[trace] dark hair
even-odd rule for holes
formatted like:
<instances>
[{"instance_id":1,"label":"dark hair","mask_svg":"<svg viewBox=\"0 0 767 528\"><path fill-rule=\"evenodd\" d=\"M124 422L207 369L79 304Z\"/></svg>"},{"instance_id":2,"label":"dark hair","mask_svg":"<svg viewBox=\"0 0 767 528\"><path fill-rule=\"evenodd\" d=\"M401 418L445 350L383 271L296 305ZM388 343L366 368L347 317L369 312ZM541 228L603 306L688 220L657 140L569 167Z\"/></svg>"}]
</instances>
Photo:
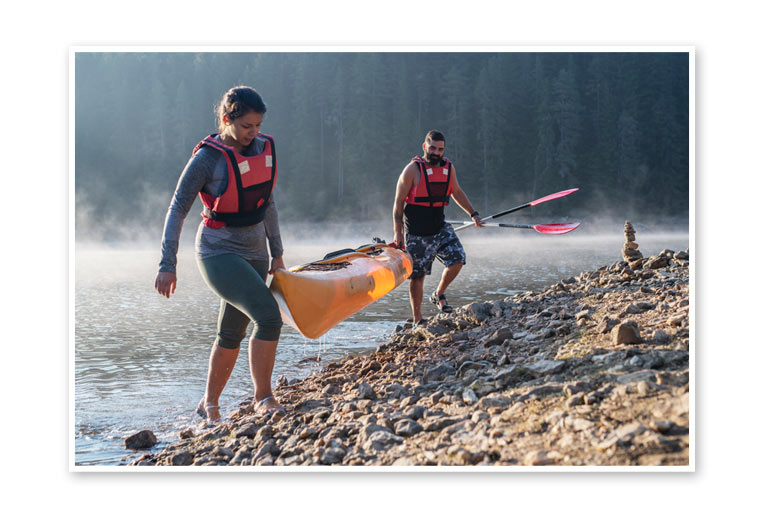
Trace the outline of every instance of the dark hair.
<instances>
[{"instance_id":1,"label":"dark hair","mask_svg":"<svg viewBox=\"0 0 767 528\"><path fill-rule=\"evenodd\" d=\"M263 115L267 110L266 105L261 97L253 88L246 86L237 86L230 89L226 92L217 106L216 112L218 123L218 128L221 133L225 127L224 122L225 115L231 121L245 115L250 112L255 112Z\"/></svg>"},{"instance_id":2,"label":"dark hair","mask_svg":"<svg viewBox=\"0 0 767 528\"><path fill-rule=\"evenodd\" d=\"M426 142L430 140L433 141L446 141L444 136L440 131L434 130L430 130L426 135L424 142L425 141Z\"/></svg>"}]
</instances>

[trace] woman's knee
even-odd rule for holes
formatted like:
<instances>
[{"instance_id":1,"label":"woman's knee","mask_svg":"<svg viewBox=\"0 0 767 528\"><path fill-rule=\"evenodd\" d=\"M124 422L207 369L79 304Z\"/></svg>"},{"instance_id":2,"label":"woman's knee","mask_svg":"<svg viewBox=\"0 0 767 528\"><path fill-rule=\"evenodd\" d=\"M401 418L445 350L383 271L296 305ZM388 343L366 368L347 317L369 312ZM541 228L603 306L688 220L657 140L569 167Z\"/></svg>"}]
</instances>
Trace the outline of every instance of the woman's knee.
<instances>
[{"instance_id":1,"label":"woman's knee","mask_svg":"<svg viewBox=\"0 0 767 528\"><path fill-rule=\"evenodd\" d=\"M277 327L263 327L259 326L253 336L256 339L263 341L278 341L281 334L281 326Z\"/></svg>"},{"instance_id":2,"label":"woman's knee","mask_svg":"<svg viewBox=\"0 0 767 528\"><path fill-rule=\"evenodd\" d=\"M215 344L224 348L239 348L246 334L246 330L244 328L241 332L228 329L222 329L218 332Z\"/></svg>"},{"instance_id":3,"label":"woman's knee","mask_svg":"<svg viewBox=\"0 0 767 528\"><path fill-rule=\"evenodd\" d=\"M273 308L269 310L264 310L254 321L255 328L254 337L261 340L268 341L274 341L278 340L281 333L281 329L283 324L279 310L275 302Z\"/></svg>"},{"instance_id":4,"label":"woman's knee","mask_svg":"<svg viewBox=\"0 0 767 528\"><path fill-rule=\"evenodd\" d=\"M253 335L254 338L265 341L278 341L281 334L282 322L281 320L277 322L262 323L264 322L256 322L255 331Z\"/></svg>"}]
</instances>

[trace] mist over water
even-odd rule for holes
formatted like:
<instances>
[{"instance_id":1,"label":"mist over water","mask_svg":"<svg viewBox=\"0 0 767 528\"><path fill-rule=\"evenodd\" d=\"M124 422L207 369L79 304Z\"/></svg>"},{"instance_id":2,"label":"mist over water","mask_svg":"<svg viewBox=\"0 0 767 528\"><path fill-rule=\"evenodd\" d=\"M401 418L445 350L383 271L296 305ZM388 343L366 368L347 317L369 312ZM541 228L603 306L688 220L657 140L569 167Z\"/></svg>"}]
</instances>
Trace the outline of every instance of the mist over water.
<instances>
[{"instance_id":1,"label":"mist over water","mask_svg":"<svg viewBox=\"0 0 767 528\"><path fill-rule=\"evenodd\" d=\"M151 429L160 441L155 450L176 440L180 430L202 426L192 412L204 391L209 350L214 340L219 298L207 288L198 271L193 247L187 242L179 252L177 291L167 300L152 289L159 259L159 241L152 249L116 244L114 248L78 243L75 250L75 349L74 353L75 395L75 460L77 464L119 464L140 455L123 449L124 438L142 429ZM557 281L619 260L623 240L621 220L618 232L600 235L577 231L561 237L509 229L465 230L460 235L467 254L467 264L446 294L453 307L479 300L502 299L517 292L543 288ZM290 379L305 376L329 362L351 354L367 354L388 339L397 326L410 317L407 282L377 302L336 326L319 340L308 340L287 325L283 327L273 379L285 375ZM357 235L331 227L282 227L287 267L316 260L333 250L367 244L373 235L391 238L390 225L357 226ZM221 399L223 415L230 413L252 394L245 340L233 373ZM646 257L666 248L677 250L688 248L689 238L685 231L654 234L637 229L637 242ZM435 261L432 274L425 279L423 311L426 318L437 313L425 298L436 288L443 267Z\"/></svg>"}]
</instances>

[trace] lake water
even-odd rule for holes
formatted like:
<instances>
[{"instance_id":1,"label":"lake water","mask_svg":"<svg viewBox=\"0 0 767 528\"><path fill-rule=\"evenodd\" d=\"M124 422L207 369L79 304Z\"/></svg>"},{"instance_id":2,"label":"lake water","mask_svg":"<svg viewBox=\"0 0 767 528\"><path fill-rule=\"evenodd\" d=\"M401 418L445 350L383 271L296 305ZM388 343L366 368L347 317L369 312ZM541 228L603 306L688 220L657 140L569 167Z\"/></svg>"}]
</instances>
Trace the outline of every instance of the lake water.
<instances>
[{"instance_id":1,"label":"lake water","mask_svg":"<svg viewBox=\"0 0 767 528\"><path fill-rule=\"evenodd\" d=\"M141 455L124 448L124 438L145 428L153 431L160 442L155 451L177 440L181 429L201 427L201 420L192 412L204 391L209 350L214 339L219 301L200 278L192 247L180 250L177 292L167 300L152 289L159 259L159 250L75 248L75 349L73 354L75 463L79 465L121 465ZM623 236L600 237L588 235L543 236L536 233L507 230L486 235L470 233L461 236L467 255L467 264L446 294L453 307L479 300L501 299L517 292L545 288L554 282L619 260ZM407 282L383 298L335 327L319 340L309 340L287 325L283 327L273 379L284 375L290 378L303 377L329 362L351 354L370 353L410 316ZM248 367L246 338L233 373L220 401L224 417L236 409L241 401L253 395ZM285 263L289 267L314 260L333 250L367 244L367 239L297 243L285 242ZM647 257L666 248L678 250L689 247L687 233L650 235L637 234L641 252ZM443 267L436 261L432 273L425 281L424 317L437 313L425 298L436 288ZM320 362L304 360L320 356Z\"/></svg>"}]
</instances>

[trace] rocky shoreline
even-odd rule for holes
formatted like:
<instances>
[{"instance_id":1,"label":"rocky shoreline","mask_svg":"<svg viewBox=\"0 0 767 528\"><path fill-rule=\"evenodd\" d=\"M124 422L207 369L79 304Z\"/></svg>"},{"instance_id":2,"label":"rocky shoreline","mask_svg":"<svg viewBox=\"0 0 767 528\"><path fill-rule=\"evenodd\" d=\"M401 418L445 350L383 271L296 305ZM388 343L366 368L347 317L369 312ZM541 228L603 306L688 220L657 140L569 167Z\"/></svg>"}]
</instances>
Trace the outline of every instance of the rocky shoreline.
<instances>
[{"instance_id":1,"label":"rocky shoreline","mask_svg":"<svg viewBox=\"0 0 767 528\"><path fill-rule=\"evenodd\" d=\"M399 328L393 338L369 355L352 357L325 365L319 373L300 380L280 379L274 392L289 413L264 419L253 414L252 402L246 402L223 423L182 432L180 441L157 453L145 454L130 464L141 466L284 466L433 466L437 465L488 466L689 466L689 252L665 250L646 259L635 254L607 266L563 280L542 291L520 293L498 301L473 303L431 318L425 326Z\"/></svg>"}]
</instances>

